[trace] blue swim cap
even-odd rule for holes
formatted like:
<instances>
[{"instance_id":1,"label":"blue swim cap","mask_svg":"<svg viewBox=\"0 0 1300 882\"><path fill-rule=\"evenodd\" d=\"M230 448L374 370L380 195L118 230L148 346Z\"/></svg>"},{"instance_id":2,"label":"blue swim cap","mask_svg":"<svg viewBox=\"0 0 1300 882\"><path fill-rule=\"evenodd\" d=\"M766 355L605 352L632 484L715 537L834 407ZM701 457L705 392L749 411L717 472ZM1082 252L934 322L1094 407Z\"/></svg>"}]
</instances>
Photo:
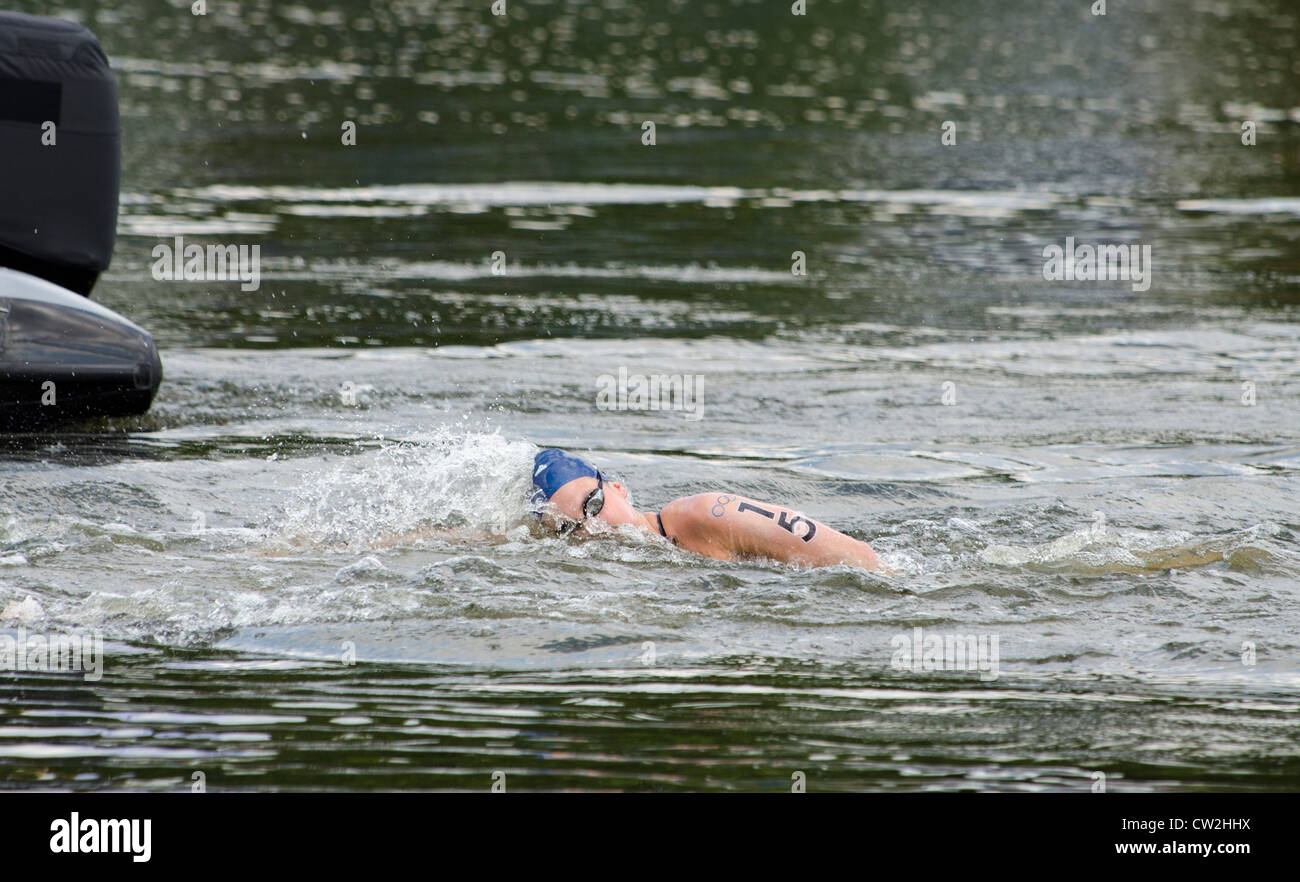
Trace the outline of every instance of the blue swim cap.
<instances>
[{"instance_id":1,"label":"blue swim cap","mask_svg":"<svg viewBox=\"0 0 1300 882\"><path fill-rule=\"evenodd\" d=\"M532 501L539 514L541 505L552 497L555 492L565 484L577 478L584 477L598 478L599 474L597 469L585 460L557 448L548 448L535 455L532 478L535 489L532 497Z\"/></svg>"}]
</instances>

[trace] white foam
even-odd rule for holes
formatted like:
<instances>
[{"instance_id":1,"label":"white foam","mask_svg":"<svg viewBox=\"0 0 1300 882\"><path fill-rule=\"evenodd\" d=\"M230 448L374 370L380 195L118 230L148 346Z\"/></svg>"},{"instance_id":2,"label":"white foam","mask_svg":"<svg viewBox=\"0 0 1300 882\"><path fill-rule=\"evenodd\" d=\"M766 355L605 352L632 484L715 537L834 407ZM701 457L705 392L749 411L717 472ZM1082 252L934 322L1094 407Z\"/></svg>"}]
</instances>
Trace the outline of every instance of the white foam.
<instances>
[{"instance_id":1,"label":"white foam","mask_svg":"<svg viewBox=\"0 0 1300 882\"><path fill-rule=\"evenodd\" d=\"M424 444L392 444L374 452L352 456L306 482L286 504L283 522L275 532L280 540L296 544L307 542L359 548L387 542L423 528L456 529L501 535L525 518L530 461L537 448L529 442L510 441L497 434L458 434L443 430ZM357 567L375 574L365 559L340 575L345 580L360 573L351 571Z\"/></svg>"}]
</instances>

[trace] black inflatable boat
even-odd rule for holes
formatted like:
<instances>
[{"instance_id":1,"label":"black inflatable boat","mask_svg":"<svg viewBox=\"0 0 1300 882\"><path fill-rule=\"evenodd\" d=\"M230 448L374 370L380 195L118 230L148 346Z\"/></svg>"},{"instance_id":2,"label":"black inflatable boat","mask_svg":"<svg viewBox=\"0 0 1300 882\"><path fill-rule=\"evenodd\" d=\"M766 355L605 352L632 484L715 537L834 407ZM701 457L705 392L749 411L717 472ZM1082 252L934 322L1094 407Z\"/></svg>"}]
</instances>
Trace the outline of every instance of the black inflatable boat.
<instances>
[{"instance_id":1,"label":"black inflatable boat","mask_svg":"<svg viewBox=\"0 0 1300 882\"><path fill-rule=\"evenodd\" d=\"M93 34L74 22L0 12L0 430L39 428L88 417L138 414L147 411L162 380L161 361L151 336L132 322L89 299L94 284L111 259L115 239L119 192L120 136L116 87L106 58Z\"/></svg>"}]
</instances>

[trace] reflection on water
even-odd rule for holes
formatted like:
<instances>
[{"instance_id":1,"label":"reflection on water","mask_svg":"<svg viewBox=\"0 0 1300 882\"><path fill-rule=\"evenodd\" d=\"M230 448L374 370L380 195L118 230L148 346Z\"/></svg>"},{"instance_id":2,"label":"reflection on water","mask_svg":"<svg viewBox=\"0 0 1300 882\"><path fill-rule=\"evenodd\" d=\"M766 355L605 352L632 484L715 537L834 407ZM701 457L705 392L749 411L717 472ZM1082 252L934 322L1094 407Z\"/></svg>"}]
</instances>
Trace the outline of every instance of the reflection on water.
<instances>
[{"instance_id":1,"label":"reflection on water","mask_svg":"<svg viewBox=\"0 0 1300 882\"><path fill-rule=\"evenodd\" d=\"M477 2L212 5L204 18L164 2L17 7L82 20L98 34L118 73L125 133L122 210L115 263L95 296L156 334L168 376L150 415L5 440L0 475L0 633L96 630L113 653L104 680L0 671L0 785L184 789L199 769L213 788L485 788L504 769L514 789L778 789L804 770L811 789L1081 789L1102 769L1112 789L1295 789L1296 606L1300 400L1300 147L1296 12L1286 3L1133 2L1096 19L1077 3L824 3L795 18L762 3L511 3L503 20ZM576 447L630 485L643 508L715 486L784 501L874 544L896 575L704 561L636 536L574 544L539 534L522 504L534 444ZM1066 240L1151 246L1153 284L1044 282L1043 248ZM261 284L155 282L151 250L174 239L261 247ZM890 640L919 628L1000 638L1000 676L896 670ZM618 370L703 376L702 420L671 412L597 410L597 377ZM1256 146L1241 144L1241 121L1257 124Z\"/></svg>"},{"instance_id":2,"label":"reflection on water","mask_svg":"<svg viewBox=\"0 0 1300 882\"><path fill-rule=\"evenodd\" d=\"M6 716L0 755L11 785L187 791L197 770L211 789L489 790L494 772L505 771L508 790L788 791L794 771L805 773L808 791L919 790L1088 791L1095 770L1106 769L1109 792L1154 788L1288 789L1298 770L1293 755L1261 767L1231 745L1246 742L1285 750L1286 732L1276 721L1291 705L1225 693L1184 699L1175 683L1136 690L1083 682L1041 682L993 688L902 676L865 680L852 674L737 660L734 670L674 668L479 677L404 667L306 665L182 651L123 659L113 686L89 693L49 677L29 677L5 696L41 709ZM1023 758L1027 728L1046 752L1039 762Z\"/></svg>"}]
</instances>

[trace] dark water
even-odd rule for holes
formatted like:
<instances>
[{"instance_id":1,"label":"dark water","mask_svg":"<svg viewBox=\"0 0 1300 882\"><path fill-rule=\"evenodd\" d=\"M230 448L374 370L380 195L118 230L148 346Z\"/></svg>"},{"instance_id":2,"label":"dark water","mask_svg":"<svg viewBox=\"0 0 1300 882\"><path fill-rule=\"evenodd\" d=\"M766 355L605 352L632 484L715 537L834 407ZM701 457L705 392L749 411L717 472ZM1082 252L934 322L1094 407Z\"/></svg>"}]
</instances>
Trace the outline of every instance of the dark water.
<instances>
[{"instance_id":1,"label":"dark water","mask_svg":"<svg viewBox=\"0 0 1300 882\"><path fill-rule=\"evenodd\" d=\"M503 19L482 3L210 4L205 18L168 3L16 6L82 20L99 35L117 70L124 125L122 209L115 262L95 297L154 332L167 376L151 414L59 434L5 438L0 466L0 628L102 634L109 654L103 677L0 672L0 782L9 787L186 789L200 770L211 789L487 789L500 771L511 789L788 789L797 770L812 789L1084 789L1176 789L1295 790L1300 784L1300 514L1300 15L1290 2L1125 2L1094 18L1084 2L813 2L803 18L781 3L510 3ZM571 544L535 532L523 505L535 445L576 447L628 484L644 508L712 488L783 501L873 544L896 574L705 561L635 536ZM155 281L152 249L178 235L202 244L259 245L262 284ZM1151 246L1150 283L1045 281L1043 248L1066 240ZM998 638L998 672L897 670L891 641L916 629ZM698 374L703 389L696 412L599 410L597 384L623 367L631 374ZM343 121L356 122L356 146L341 144Z\"/></svg>"}]
</instances>

